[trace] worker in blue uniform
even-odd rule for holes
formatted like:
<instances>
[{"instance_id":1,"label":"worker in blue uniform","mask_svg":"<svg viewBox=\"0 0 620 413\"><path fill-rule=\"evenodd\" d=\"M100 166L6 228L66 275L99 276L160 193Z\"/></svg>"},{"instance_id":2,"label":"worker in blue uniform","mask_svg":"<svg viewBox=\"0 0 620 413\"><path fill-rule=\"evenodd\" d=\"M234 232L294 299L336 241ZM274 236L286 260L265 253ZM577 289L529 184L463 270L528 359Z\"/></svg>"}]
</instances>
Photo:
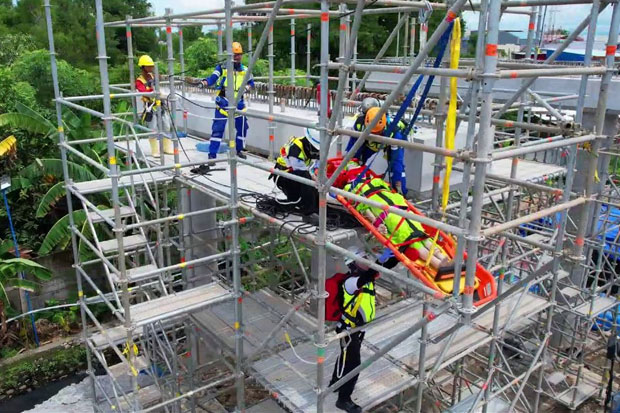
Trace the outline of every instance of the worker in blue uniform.
<instances>
[{"instance_id":1,"label":"worker in blue uniform","mask_svg":"<svg viewBox=\"0 0 620 413\"><path fill-rule=\"evenodd\" d=\"M398 146L392 145L386 148L385 145L375 141L367 140L356 152L355 157L366 163L373 155L377 154L380 150L385 149L388 162L387 178L393 187L405 196L407 190L406 185L406 178L404 164L404 149ZM390 128L391 118L383 114L375 126L371 131L372 134L384 136L388 137L387 132ZM402 140L408 140L403 133L406 126L404 122L399 121L390 138ZM364 118L364 125L367 126L371 123L378 113L381 108L374 106L368 109ZM348 152L352 149L357 139L356 137L350 137L346 150ZM355 130L362 129L358 126L354 127Z\"/></svg>"},{"instance_id":2,"label":"worker in blue uniform","mask_svg":"<svg viewBox=\"0 0 620 413\"><path fill-rule=\"evenodd\" d=\"M218 64L211 75L207 78L201 81L204 86L210 87L215 85L217 92L216 100L215 101L216 105L209 148L209 159L215 159L217 155L227 122L228 114L226 109L229 105L229 99L236 99L240 88L247 70L247 67L241 63L243 52L241 44L234 41L232 47L234 63L234 70L232 76L228 76L227 69ZM247 118L244 114L246 107L245 101L242 96L237 105L237 110L235 114L236 143L237 156L243 159L247 158L244 153L245 141L249 127ZM233 80L234 97L226 97L226 91L229 78ZM251 75L243 92L247 92L254 87L254 81Z\"/></svg>"}]
</instances>

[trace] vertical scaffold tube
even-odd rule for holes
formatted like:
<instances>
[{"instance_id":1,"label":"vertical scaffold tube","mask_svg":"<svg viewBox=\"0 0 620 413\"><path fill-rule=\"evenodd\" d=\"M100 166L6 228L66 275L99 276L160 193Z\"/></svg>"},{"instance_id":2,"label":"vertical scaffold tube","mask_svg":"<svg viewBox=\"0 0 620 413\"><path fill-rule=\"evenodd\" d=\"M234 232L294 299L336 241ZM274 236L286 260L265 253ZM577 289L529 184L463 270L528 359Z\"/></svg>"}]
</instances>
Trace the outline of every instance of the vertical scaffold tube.
<instances>
[{"instance_id":1,"label":"vertical scaffold tube","mask_svg":"<svg viewBox=\"0 0 620 413\"><path fill-rule=\"evenodd\" d=\"M310 79L311 73L311 37L312 25L309 23L307 24L306 35L307 36L306 43L306 87L310 87L311 83Z\"/></svg>"},{"instance_id":2,"label":"vertical scaffold tube","mask_svg":"<svg viewBox=\"0 0 620 413\"><path fill-rule=\"evenodd\" d=\"M242 312L242 297L240 267L239 224L237 220L238 216L238 196L235 128L233 126L235 121L236 103L234 88L234 82L228 81L227 85L226 94L229 104L226 110L228 114L228 157L230 173L230 187L231 235L233 282L235 305L235 364L237 408L240 412L244 411L245 401L244 376L242 371L243 355L243 334L244 330ZM232 47L233 39L232 9L233 0L225 0L226 50L226 65L228 74L234 72ZM238 93L243 93L240 89Z\"/></svg>"},{"instance_id":3,"label":"vertical scaffold tube","mask_svg":"<svg viewBox=\"0 0 620 413\"><path fill-rule=\"evenodd\" d=\"M295 70L296 72L295 64L296 54L295 47L296 49L295 40L295 20L293 17L290 22L290 42L291 52L290 50L291 56L291 71L290 76L291 86L296 86ZM294 90L293 88L293 93L295 93Z\"/></svg>"},{"instance_id":4,"label":"vertical scaffold tube","mask_svg":"<svg viewBox=\"0 0 620 413\"><path fill-rule=\"evenodd\" d=\"M481 96L481 104L479 128L476 156L478 160L475 170L470 221L468 233L466 239L468 256L466 270L465 290L462 299L462 309L466 317L473 311L473 297L478 248L481 237L481 224L484 189L484 182L486 178L487 162L490 162L490 154L492 149L494 136L494 129L491 124L493 88L495 82L494 75L497 64L497 46L501 8L501 0L491 0L489 4L487 34L484 61L483 78Z\"/></svg>"},{"instance_id":5,"label":"vertical scaffold tube","mask_svg":"<svg viewBox=\"0 0 620 413\"><path fill-rule=\"evenodd\" d=\"M274 69L273 26L269 28L268 43L268 62L269 66L268 71L268 101L270 118L273 119L274 109L274 83L273 79L274 73ZM274 160L275 144L275 123L273 120L268 120L269 136L269 153L268 158L271 162Z\"/></svg>"},{"instance_id":6,"label":"vertical scaffold tube","mask_svg":"<svg viewBox=\"0 0 620 413\"><path fill-rule=\"evenodd\" d=\"M316 290L317 314L317 331L315 344L317 351L317 389L323 389L325 371L325 353L327 345L325 338L325 301L326 295L325 291L326 269L326 221L327 193L328 187L326 183L327 179L326 172L327 159L329 150L329 141L327 131L327 106L328 74L327 65L329 61L329 5L328 0L321 0L320 33L320 112L319 120L320 148L319 181L318 185L319 201L319 227L316 242L318 274ZM317 396L317 413L324 413L323 403L326 395L320 392Z\"/></svg>"},{"instance_id":7,"label":"vertical scaffold tube","mask_svg":"<svg viewBox=\"0 0 620 413\"><path fill-rule=\"evenodd\" d=\"M72 180L68 170L67 155L64 145L66 139L64 133L62 117L62 108L61 104L58 100L61 96L59 85L57 63L53 33L50 0L44 0L44 5L49 49L51 68L51 73L54 93L57 125L61 156L64 181L68 185L72 184ZM76 266L80 263L79 254L79 246L74 229L76 229L73 213L73 206L70 192L67 189L66 194L69 222L71 235L73 259L76 265L75 270L82 327L82 340L86 344L88 337L88 327L85 310L85 299L83 291L83 283L81 274ZM92 362L92 356L89 348L85 344L87 358L87 373L90 379L90 386L92 393L93 400L96 400L95 377Z\"/></svg>"},{"instance_id":8,"label":"vertical scaffold tube","mask_svg":"<svg viewBox=\"0 0 620 413\"><path fill-rule=\"evenodd\" d=\"M179 36L179 54L181 82L181 93L182 99L180 102L180 107L182 115L183 123L183 132L187 135L188 116L188 112L186 108L187 101L185 100L186 94L187 85L185 81L186 75L185 71L184 48L184 38L182 26L178 30Z\"/></svg>"},{"instance_id":9,"label":"vertical scaffold tube","mask_svg":"<svg viewBox=\"0 0 620 413\"><path fill-rule=\"evenodd\" d=\"M126 23L126 33L127 51L127 55L129 74L129 80L131 92L134 93L136 92L135 85L135 71L134 66L133 43L133 38L131 24ZM132 96L131 100L132 106L132 110L133 122L136 123L138 122L137 108L137 96ZM126 15L126 22L132 19L131 15Z\"/></svg>"},{"instance_id":10,"label":"vertical scaffold tube","mask_svg":"<svg viewBox=\"0 0 620 413\"><path fill-rule=\"evenodd\" d=\"M134 345L130 307L128 282L126 270L125 253L123 241L123 226L120 208L119 189L118 185L120 170L116 156L113 127L111 117L111 103L107 62L103 11L102 0L95 0L96 16L96 35L99 66L103 99L104 126L107 139L108 165L110 171L112 202L114 213L114 226L113 230L118 244L118 269L120 273L120 283L122 291L121 301L123 306L126 332L126 344L128 349L132 349ZM131 374L131 385L132 393L129 398L132 406L135 410L139 409L137 397L138 386L137 377ZM131 350L128 353L128 362L132 367L135 363L136 354Z\"/></svg>"}]
</instances>

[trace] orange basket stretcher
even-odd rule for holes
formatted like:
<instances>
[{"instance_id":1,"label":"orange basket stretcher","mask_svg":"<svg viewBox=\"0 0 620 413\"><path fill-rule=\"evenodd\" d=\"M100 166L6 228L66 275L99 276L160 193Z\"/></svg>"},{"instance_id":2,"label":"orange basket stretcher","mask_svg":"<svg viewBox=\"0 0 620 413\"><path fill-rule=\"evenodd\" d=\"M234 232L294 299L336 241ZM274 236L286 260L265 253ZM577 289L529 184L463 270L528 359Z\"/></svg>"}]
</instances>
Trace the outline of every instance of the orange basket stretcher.
<instances>
[{"instance_id":1,"label":"orange basket stretcher","mask_svg":"<svg viewBox=\"0 0 620 413\"><path fill-rule=\"evenodd\" d=\"M441 298L452 294L454 287L454 277L437 279L436 272L421 259L412 260L399 250L399 246L395 245L387 238L345 198L337 194L336 199L385 247L389 249L399 261L405 265L411 274L426 286L436 291L436 297ZM474 305L478 307L485 304L497 297L497 291L495 279L490 272L477 262L475 275L476 277L475 284L471 291L467 291L464 275L460 279L459 294L465 293L474 294ZM433 239L439 231L436 244L450 259L454 259L456 252L456 244L453 238L444 232L422 223L423 228L429 239ZM407 211L417 215L424 216L417 208L407 201ZM340 158L327 161L339 164ZM328 165L328 173L335 170ZM464 263L467 258L467 253L464 253ZM369 178L377 175L369 174Z\"/></svg>"}]
</instances>

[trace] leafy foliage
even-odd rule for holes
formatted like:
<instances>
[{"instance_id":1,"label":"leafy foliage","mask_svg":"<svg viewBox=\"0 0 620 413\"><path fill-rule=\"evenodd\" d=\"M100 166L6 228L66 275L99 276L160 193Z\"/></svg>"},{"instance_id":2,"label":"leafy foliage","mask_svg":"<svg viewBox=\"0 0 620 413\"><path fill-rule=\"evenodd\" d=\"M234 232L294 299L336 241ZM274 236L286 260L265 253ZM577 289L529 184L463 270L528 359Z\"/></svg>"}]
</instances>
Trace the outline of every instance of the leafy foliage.
<instances>
[{"instance_id":1,"label":"leafy foliage","mask_svg":"<svg viewBox=\"0 0 620 413\"><path fill-rule=\"evenodd\" d=\"M54 95L49 54L47 50L36 50L24 54L18 58L12 66L12 71L15 78L19 81L26 82L36 89L36 94L37 102L43 106L50 106ZM99 84L98 77L82 69L75 68L62 59L58 59L58 78L60 87L65 96L71 96L95 94L99 88Z\"/></svg>"},{"instance_id":2,"label":"leafy foliage","mask_svg":"<svg viewBox=\"0 0 620 413\"><path fill-rule=\"evenodd\" d=\"M55 250L61 250L66 249L71 241L71 232L69 228L69 215L67 214L56 222L45 237L38 251L39 255L43 256L51 253ZM78 210L73 212L73 219L76 226L81 227L86 220L86 215L84 210Z\"/></svg>"},{"instance_id":3,"label":"leafy foliage","mask_svg":"<svg viewBox=\"0 0 620 413\"><path fill-rule=\"evenodd\" d=\"M18 33L14 34L8 34L0 36L0 66L9 66L21 55L25 52L34 50L36 48L34 40L31 35L23 33Z\"/></svg>"},{"instance_id":4,"label":"leafy foliage","mask_svg":"<svg viewBox=\"0 0 620 413\"><path fill-rule=\"evenodd\" d=\"M12 71L9 68L0 66L0 113L12 112L16 110L16 104L19 102L29 106L36 106L36 90L32 85L26 82L20 81L15 77Z\"/></svg>"},{"instance_id":5,"label":"leafy foliage","mask_svg":"<svg viewBox=\"0 0 620 413\"><path fill-rule=\"evenodd\" d=\"M198 39L188 47L186 48L185 53L186 71L188 75L198 76L202 76L202 77L210 75L214 66L218 63L217 52L217 41L211 38L203 37Z\"/></svg>"}]
</instances>

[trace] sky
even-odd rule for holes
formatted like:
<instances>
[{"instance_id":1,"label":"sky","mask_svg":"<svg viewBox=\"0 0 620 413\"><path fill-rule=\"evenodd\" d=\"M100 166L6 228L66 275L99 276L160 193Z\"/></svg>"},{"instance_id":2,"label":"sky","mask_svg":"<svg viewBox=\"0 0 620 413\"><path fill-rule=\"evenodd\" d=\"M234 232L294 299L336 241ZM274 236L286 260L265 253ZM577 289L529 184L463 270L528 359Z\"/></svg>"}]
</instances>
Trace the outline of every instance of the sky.
<instances>
[{"instance_id":1,"label":"sky","mask_svg":"<svg viewBox=\"0 0 620 413\"><path fill-rule=\"evenodd\" d=\"M206 0L208 1L200 0L150 0L151 3L157 15L163 15L166 7L172 8L174 12L180 13L201 10L206 10L224 7L224 0Z\"/></svg>"},{"instance_id":2,"label":"sky","mask_svg":"<svg viewBox=\"0 0 620 413\"><path fill-rule=\"evenodd\" d=\"M550 7L547 13L547 21L550 27L550 22L554 19L556 28L560 27L570 31L576 27L585 17L589 15L590 5L571 5L569 6L560 6ZM223 7L225 0L150 0L157 15L164 14L165 8L169 7L173 8L173 12L185 12ZM500 30L522 30L525 36L529 20L529 16L524 15L506 14L501 17ZM607 31L611 17L611 7L608 7L599 17L597 33L599 35L607 34ZM467 23L468 30L476 30L478 23L478 13L468 12L464 12L463 18Z\"/></svg>"}]
</instances>

